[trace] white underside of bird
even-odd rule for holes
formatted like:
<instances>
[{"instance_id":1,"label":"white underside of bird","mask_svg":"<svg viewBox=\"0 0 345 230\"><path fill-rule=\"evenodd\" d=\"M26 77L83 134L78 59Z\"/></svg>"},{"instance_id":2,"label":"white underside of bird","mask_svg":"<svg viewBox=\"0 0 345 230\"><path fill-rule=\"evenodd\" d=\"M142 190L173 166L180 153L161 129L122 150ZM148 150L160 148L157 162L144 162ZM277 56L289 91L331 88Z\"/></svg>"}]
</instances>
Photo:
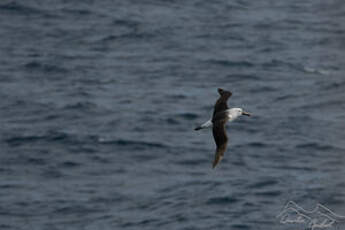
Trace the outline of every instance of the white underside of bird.
<instances>
[{"instance_id":1,"label":"white underside of bird","mask_svg":"<svg viewBox=\"0 0 345 230\"><path fill-rule=\"evenodd\" d=\"M230 108L225 111L227 116L227 121L229 122L233 121L244 113L247 113L242 111L244 110L240 108ZM196 128L197 130L211 128L213 127L212 118L210 119Z\"/></svg>"}]
</instances>

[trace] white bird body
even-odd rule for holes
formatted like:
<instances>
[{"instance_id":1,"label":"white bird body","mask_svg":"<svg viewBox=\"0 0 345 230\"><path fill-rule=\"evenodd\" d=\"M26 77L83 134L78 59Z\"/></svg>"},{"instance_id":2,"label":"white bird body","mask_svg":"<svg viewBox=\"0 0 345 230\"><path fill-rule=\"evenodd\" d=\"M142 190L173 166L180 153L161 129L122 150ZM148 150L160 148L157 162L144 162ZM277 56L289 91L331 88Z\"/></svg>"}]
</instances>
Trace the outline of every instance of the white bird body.
<instances>
[{"instance_id":1,"label":"white bird body","mask_svg":"<svg viewBox=\"0 0 345 230\"><path fill-rule=\"evenodd\" d=\"M241 108L230 108L232 109L227 109L225 112L227 117L227 121L231 122L235 120L237 118L243 114L243 109ZM199 126L198 129L204 129L211 128L213 127L212 118L207 121Z\"/></svg>"}]
</instances>

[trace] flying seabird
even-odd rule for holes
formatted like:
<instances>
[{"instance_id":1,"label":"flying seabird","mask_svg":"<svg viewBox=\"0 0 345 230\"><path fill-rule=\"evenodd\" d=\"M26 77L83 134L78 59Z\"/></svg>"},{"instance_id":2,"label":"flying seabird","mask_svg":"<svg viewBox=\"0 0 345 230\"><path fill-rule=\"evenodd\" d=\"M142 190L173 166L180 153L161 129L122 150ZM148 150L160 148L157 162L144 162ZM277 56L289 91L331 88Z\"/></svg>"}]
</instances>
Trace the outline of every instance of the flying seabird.
<instances>
[{"instance_id":1,"label":"flying seabird","mask_svg":"<svg viewBox=\"0 0 345 230\"><path fill-rule=\"evenodd\" d=\"M213 168L217 167L216 166L222 158L226 149L228 139L225 128L226 122L235 120L236 118L242 115L250 116L250 113L246 112L241 108L233 108L229 109L227 105L227 100L232 96L232 92L218 88L218 92L220 96L216 103L214 107L214 111L211 119L206 122L195 128L195 130L199 130L212 127L213 131L213 136L217 147L216 148L215 158L213 162Z\"/></svg>"}]
</instances>

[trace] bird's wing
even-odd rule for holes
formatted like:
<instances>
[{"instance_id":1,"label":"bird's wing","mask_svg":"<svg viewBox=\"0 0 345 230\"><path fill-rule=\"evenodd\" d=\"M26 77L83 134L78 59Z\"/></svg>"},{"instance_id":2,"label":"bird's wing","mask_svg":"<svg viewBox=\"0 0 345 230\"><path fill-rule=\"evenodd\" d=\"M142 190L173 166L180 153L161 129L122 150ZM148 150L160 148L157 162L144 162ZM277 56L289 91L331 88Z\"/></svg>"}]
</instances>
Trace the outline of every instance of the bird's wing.
<instances>
[{"instance_id":1,"label":"bird's wing","mask_svg":"<svg viewBox=\"0 0 345 230\"><path fill-rule=\"evenodd\" d=\"M222 112L228 109L227 102L227 100L231 97L232 93L230 91L226 91L222 89L220 89L219 87L218 92L220 95L219 99L217 100L215 105L214 107L213 118L217 113Z\"/></svg>"},{"instance_id":2,"label":"bird's wing","mask_svg":"<svg viewBox=\"0 0 345 230\"><path fill-rule=\"evenodd\" d=\"M222 119L213 122L213 136L216 143L217 148L216 149L215 158L213 164L213 168L215 168L215 167L222 158L226 149L228 140L225 128L226 119Z\"/></svg>"}]
</instances>

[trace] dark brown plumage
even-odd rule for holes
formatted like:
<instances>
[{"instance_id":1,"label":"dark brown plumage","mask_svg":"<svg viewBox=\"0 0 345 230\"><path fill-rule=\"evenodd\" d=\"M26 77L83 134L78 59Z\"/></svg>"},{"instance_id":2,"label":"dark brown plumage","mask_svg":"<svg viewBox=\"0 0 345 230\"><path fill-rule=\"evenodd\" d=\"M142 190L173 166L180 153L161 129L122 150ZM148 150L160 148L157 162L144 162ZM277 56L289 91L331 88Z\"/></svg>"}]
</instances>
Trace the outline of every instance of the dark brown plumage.
<instances>
[{"instance_id":1,"label":"dark brown plumage","mask_svg":"<svg viewBox=\"0 0 345 230\"><path fill-rule=\"evenodd\" d=\"M228 140L226 132L225 125L228 119L226 111L228 108L227 104L227 100L231 97L232 93L219 88L218 93L220 94L220 98L217 101L214 107L214 111L212 119L213 127L213 136L216 143L217 148L216 149L215 158L213 162L213 168L217 167L216 166L222 158L226 149Z\"/></svg>"},{"instance_id":2,"label":"dark brown plumage","mask_svg":"<svg viewBox=\"0 0 345 230\"><path fill-rule=\"evenodd\" d=\"M219 112L223 112L228 109L227 102L227 101L232 95L233 94L229 91L226 91L220 88L218 88L218 92L220 95L219 99L216 102L215 107L214 105L214 110L212 120L214 119L215 115Z\"/></svg>"},{"instance_id":3,"label":"dark brown plumage","mask_svg":"<svg viewBox=\"0 0 345 230\"><path fill-rule=\"evenodd\" d=\"M224 120L219 120L213 123L213 133L214 139L216 143L217 148L216 149L215 158L213 162L213 168L215 168L215 167L222 158L226 149L228 140L225 128L226 119L222 119Z\"/></svg>"}]
</instances>

